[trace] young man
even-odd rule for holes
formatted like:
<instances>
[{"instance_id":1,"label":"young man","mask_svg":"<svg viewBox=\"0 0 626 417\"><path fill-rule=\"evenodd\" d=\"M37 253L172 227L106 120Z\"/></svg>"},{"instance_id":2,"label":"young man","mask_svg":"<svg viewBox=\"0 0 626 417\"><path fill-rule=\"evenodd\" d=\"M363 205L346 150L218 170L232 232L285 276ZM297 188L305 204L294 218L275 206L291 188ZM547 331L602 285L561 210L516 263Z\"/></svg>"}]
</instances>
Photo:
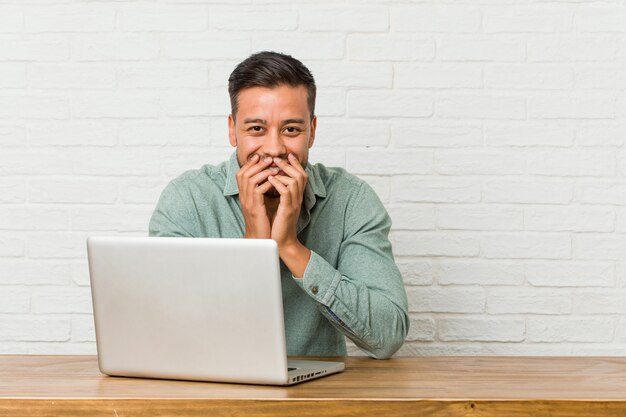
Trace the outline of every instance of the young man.
<instances>
[{"instance_id":1,"label":"young man","mask_svg":"<svg viewBox=\"0 0 626 417\"><path fill-rule=\"evenodd\" d=\"M287 55L271 52L260 52L239 63L228 79L232 113L228 118L230 144L237 149L229 160L217 166L206 165L198 170L188 171L172 181L164 190L151 219L149 228L151 236L174 236L240 238L270 238L276 241L280 255L287 350L290 356L338 356L346 354L344 334L366 353L375 358L388 358L402 345L408 330L407 300L401 276L394 261L388 235L391 221L382 204L370 187L363 181L341 169L308 164L308 153L314 142L317 121L314 111L316 88L312 74L301 62Z\"/></svg>"}]
</instances>

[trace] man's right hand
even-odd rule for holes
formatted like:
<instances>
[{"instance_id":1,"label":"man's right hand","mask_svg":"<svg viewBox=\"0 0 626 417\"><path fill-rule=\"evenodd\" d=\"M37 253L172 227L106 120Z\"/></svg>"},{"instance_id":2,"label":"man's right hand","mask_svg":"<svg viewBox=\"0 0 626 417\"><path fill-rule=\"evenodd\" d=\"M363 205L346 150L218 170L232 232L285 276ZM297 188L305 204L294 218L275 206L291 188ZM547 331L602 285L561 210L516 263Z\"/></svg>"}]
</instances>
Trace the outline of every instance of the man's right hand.
<instances>
[{"instance_id":1,"label":"man's right hand","mask_svg":"<svg viewBox=\"0 0 626 417\"><path fill-rule=\"evenodd\" d=\"M275 171L267 168L272 164L272 157L267 157L261 160L256 153L240 169L236 175L239 191L239 196L245 223L245 231L244 238L262 238L269 239L271 236L271 227L265 204L264 194L271 189L272 185L267 179L270 175L276 175Z\"/></svg>"}]
</instances>

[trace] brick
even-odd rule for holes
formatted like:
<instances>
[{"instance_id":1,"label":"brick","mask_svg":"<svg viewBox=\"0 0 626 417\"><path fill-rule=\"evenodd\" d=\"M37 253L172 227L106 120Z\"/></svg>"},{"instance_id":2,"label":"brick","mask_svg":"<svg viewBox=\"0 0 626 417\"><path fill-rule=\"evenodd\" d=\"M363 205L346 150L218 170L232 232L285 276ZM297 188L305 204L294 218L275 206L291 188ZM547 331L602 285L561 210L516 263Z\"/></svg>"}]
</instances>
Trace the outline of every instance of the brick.
<instances>
[{"instance_id":1,"label":"brick","mask_svg":"<svg viewBox=\"0 0 626 417\"><path fill-rule=\"evenodd\" d=\"M572 238L573 254L576 259L603 260L609 260L620 261L624 259L624 252L626 248L626 242L622 236L618 235L584 234L574 234Z\"/></svg>"},{"instance_id":2,"label":"brick","mask_svg":"<svg viewBox=\"0 0 626 417\"><path fill-rule=\"evenodd\" d=\"M29 232L26 237L26 253L28 257L33 258L59 259L76 258L82 258L87 255L86 246L87 235L82 233L70 232L58 232Z\"/></svg>"},{"instance_id":3,"label":"brick","mask_svg":"<svg viewBox=\"0 0 626 417\"><path fill-rule=\"evenodd\" d=\"M479 9L474 7L417 5L406 6L404 5L391 5L391 11L390 22L392 31L429 32L479 32L481 23L481 14Z\"/></svg>"},{"instance_id":4,"label":"brick","mask_svg":"<svg viewBox=\"0 0 626 417\"><path fill-rule=\"evenodd\" d=\"M621 146L625 143L626 135L626 123L611 120L609 121L582 121L577 129L575 143L579 146Z\"/></svg>"},{"instance_id":5,"label":"brick","mask_svg":"<svg viewBox=\"0 0 626 417\"><path fill-rule=\"evenodd\" d=\"M435 44L433 40L425 38L406 35L372 34L349 34L347 44L348 58L352 60L375 61L432 61L435 55Z\"/></svg>"},{"instance_id":6,"label":"brick","mask_svg":"<svg viewBox=\"0 0 626 417\"><path fill-rule=\"evenodd\" d=\"M438 356L442 355L449 356L480 355L481 347L477 345L443 343L436 343L406 342L395 355L400 356Z\"/></svg>"},{"instance_id":7,"label":"brick","mask_svg":"<svg viewBox=\"0 0 626 417\"><path fill-rule=\"evenodd\" d=\"M65 88L72 89L76 88L97 89L109 89L114 87L116 83L116 78L114 69L111 65L105 64L80 64L76 63L66 64L46 64L41 63L28 65L28 83L30 87L45 89L51 89Z\"/></svg>"},{"instance_id":8,"label":"brick","mask_svg":"<svg viewBox=\"0 0 626 417\"><path fill-rule=\"evenodd\" d=\"M8 125L6 126L0 126L0 146L4 148L8 147L17 146L22 146L27 143L26 127L15 125Z\"/></svg>"},{"instance_id":9,"label":"brick","mask_svg":"<svg viewBox=\"0 0 626 417\"><path fill-rule=\"evenodd\" d=\"M506 206L478 205L438 205L436 209L436 224L438 229L469 230L522 230L524 226L524 220L523 211L521 208Z\"/></svg>"},{"instance_id":10,"label":"brick","mask_svg":"<svg viewBox=\"0 0 626 417\"><path fill-rule=\"evenodd\" d=\"M433 341L435 338L436 329L436 325L434 320L430 318L410 317L410 327L406 339L407 342L416 341Z\"/></svg>"},{"instance_id":11,"label":"brick","mask_svg":"<svg viewBox=\"0 0 626 417\"><path fill-rule=\"evenodd\" d=\"M71 214L72 230L79 231L108 231L131 232L143 232L147 234L149 220L154 209L154 205L136 206L124 205L123 207L119 206L87 207L83 206L72 208Z\"/></svg>"},{"instance_id":12,"label":"brick","mask_svg":"<svg viewBox=\"0 0 626 417\"><path fill-rule=\"evenodd\" d=\"M444 124L435 124L418 119L394 119L391 124L391 133L392 143L397 147L436 147L440 148L451 147L456 148L481 146L483 143L481 126L465 123L456 125L454 122L447 122Z\"/></svg>"},{"instance_id":13,"label":"brick","mask_svg":"<svg viewBox=\"0 0 626 417\"><path fill-rule=\"evenodd\" d=\"M584 180L577 184L576 196L575 201L578 203L604 204L619 205L626 205L626 185L621 180Z\"/></svg>"},{"instance_id":14,"label":"brick","mask_svg":"<svg viewBox=\"0 0 626 417\"><path fill-rule=\"evenodd\" d=\"M189 121L176 121L170 120L154 122L138 121L128 121L120 125L119 130L119 138L121 143L126 146L205 146L211 143L212 140L218 140L212 138L211 130L212 122L206 118L204 119L196 119ZM224 119L223 124L227 124Z\"/></svg>"},{"instance_id":15,"label":"brick","mask_svg":"<svg viewBox=\"0 0 626 417\"><path fill-rule=\"evenodd\" d=\"M44 175L67 174L71 173L71 159L66 153L56 150L35 150L17 148L5 151L0 154L0 175Z\"/></svg>"},{"instance_id":16,"label":"brick","mask_svg":"<svg viewBox=\"0 0 626 417\"><path fill-rule=\"evenodd\" d=\"M327 117L318 119L314 147L366 147L375 146L384 147L389 144L390 131L389 124L383 121L364 119L353 119Z\"/></svg>"},{"instance_id":17,"label":"brick","mask_svg":"<svg viewBox=\"0 0 626 417\"><path fill-rule=\"evenodd\" d=\"M36 36L38 35L4 35L0 36L0 60L5 61L60 61L68 59L70 52L70 44L66 36L56 35Z\"/></svg>"},{"instance_id":18,"label":"brick","mask_svg":"<svg viewBox=\"0 0 626 417\"><path fill-rule=\"evenodd\" d=\"M548 90L569 89L573 87L574 83L574 72L571 68L558 64L552 64L537 63L533 64L499 64L487 65L484 70L485 84L485 88L506 89L544 89Z\"/></svg>"},{"instance_id":19,"label":"brick","mask_svg":"<svg viewBox=\"0 0 626 417\"><path fill-rule=\"evenodd\" d=\"M431 151L414 151L382 149L371 148L369 149L357 149L353 150L347 154L347 171L359 174L376 174L380 175L413 174L429 174L433 172L433 156Z\"/></svg>"},{"instance_id":20,"label":"brick","mask_svg":"<svg viewBox=\"0 0 626 417\"><path fill-rule=\"evenodd\" d=\"M2 286L0 289L0 300L3 300L0 304L0 313L28 313L30 309L30 291L28 288L20 287L6 287Z\"/></svg>"},{"instance_id":21,"label":"brick","mask_svg":"<svg viewBox=\"0 0 626 417\"><path fill-rule=\"evenodd\" d=\"M476 202L480 201L481 196L480 183L477 181L459 180L455 179L441 180L436 180L425 178L420 178L400 176L392 178L392 188L395 202L425 202L464 203Z\"/></svg>"},{"instance_id":22,"label":"brick","mask_svg":"<svg viewBox=\"0 0 626 417\"><path fill-rule=\"evenodd\" d=\"M528 173L535 175L570 176L582 176L586 177L601 176L613 176L616 171L616 164L614 152L599 150L595 151L585 150L556 149L554 150L534 150L526 153L527 159Z\"/></svg>"},{"instance_id":23,"label":"brick","mask_svg":"<svg viewBox=\"0 0 626 417\"><path fill-rule=\"evenodd\" d=\"M113 149L98 149L96 150L86 149L74 151L72 156L73 162L73 170L75 174L85 175L116 176L157 176L160 172L159 150L115 148Z\"/></svg>"},{"instance_id":24,"label":"brick","mask_svg":"<svg viewBox=\"0 0 626 417\"><path fill-rule=\"evenodd\" d=\"M226 117L230 112L230 103L228 93L225 89L207 89L203 90L195 89L188 91L178 89L174 91L167 91L162 94L160 101L164 111L167 116L222 116Z\"/></svg>"},{"instance_id":25,"label":"brick","mask_svg":"<svg viewBox=\"0 0 626 417\"><path fill-rule=\"evenodd\" d=\"M517 7L510 7L484 8L482 24L484 32L491 33L500 33L504 32L513 33L543 32L547 33L562 32L571 32L573 13L570 8L558 7L528 6L519 6Z\"/></svg>"},{"instance_id":26,"label":"brick","mask_svg":"<svg viewBox=\"0 0 626 417\"><path fill-rule=\"evenodd\" d=\"M65 262L53 261L47 261L39 259L35 260L22 258L6 259L0 259L0 285L27 285L31 286L40 285L66 285L70 282L71 274L71 269L69 264Z\"/></svg>"},{"instance_id":27,"label":"brick","mask_svg":"<svg viewBox=\"0 0 626 417\"><path fill-rule=\"evenodd\" d=\"M574 294L573 300L574 312L576 314L626 314L626 304L624 300L626 296L626 291L613 288L598 290L577 290Z\"/></svg>"},{"instance_id":28,"label":"brick","mask_svg":"<svg viewBox=\"0 0 626 417\"><path fill-rule=\"evenodd\" d=\"M296 10L287 8L247 6L243 14L241 8L226 7L219 6L210 8L209 17L209 26L214 29L219 29L233 31L262 31L266 30L281 31L295 30L298 26L298 14Z\"/></svg>"},{"instance_id":29,"label":"brick","mask_svg":"<svg viewBox=\"0 0 626 417\"><path fill-rule=\"evenodd\" d=\"M20 316L18 317L0 318L0 327L2 330L0 337L0 341L24 341L37 342L54 341L61 342L69 340L70 334L70 320L63 318L44 318L28 316Z\"/></svg>"},{"instance_id":30,"label":"brick","mask_svg":"<svg viewBox=\"0 0 626 417\"><path fill-rule=\"evenodd\" d=\"M615 114L615 99L607 96L596 97L587 95L583 96L557 96L553 94L548 96L537 96L528 98L528 118L551 119L558 118L581 119L607 119L614 118Z\"/></svg>"},{"instance_id":31,"label":"brick","mask_svg":"<svg viewBox=\"0 0 626 417\"><path fill-rule=\"evenodd\" d=\"M619 207L615 208L615 231L621 233L625 233L626 231L626 208L624 207Z\"/></svg>"},{"instance_id":32,"label":"brick","mask_svg":"<svg viewBox=\"0 0 626 417\"><path fill-rule=\"evenodd\" d=\"M161 193L169 180L149 178L138 178L134 179L127 179L122 183L120 193L120 200L125 204L156 204Z\"/></svg>"},{"instance_id":33,"label":"brick","mask_svg":"<svg viewBox=\"0 0 626 417\"><path fill-rule=\"evenodd\" d=\"M525 159L523 153L516 151L485 150L483 149L457 151L444 149L435 151L435 169L437 173L447 175L518 175L525 173Z\"/></svg>"},{"instance_id":34,"label":"brick","mask_svg":"<svg viewBox=\"0 0 626 417\"><path fill-rule=\"evenodd\" d=\"M397 256L437 256L458 257L465 256L470 257L479 255L480 241L477 237L467 234L455 233L404 231L395 231L390 233L390 239L394 248L394 254Z\"/></svg>"},{"instance_id":35,"label":"brick","mask_svg":"<svg viewBox=\"0 0 626 417\"><path fill-rule=\"evenodd\" d=\"M244 39L234 38L231 36L196 36L198 35L189 36L171 35L164 38L162 42L162 55L164 58L180 60L197 60L238 59L250 54L250 39ZM231 71L236 66L232 65Z\"/></svg>"},{"instance_id":36,"label":"brick","mask_svg":"<svg viewBox=\"0 0 626 417\"><path fill-rule=\"evenodd\" d=\"M4 94L0 98L0 118L23 119L60 119L69 118L70 112L69 100L61 95L45 95L39 94L35 95L23 93L15 94Z\"/></svg>"},{"instance_id":37,"label":"brick","mask_svg":"<svg viewBox=\"0 0 626 417\"><path fill-rule=\"evenodd\" d=\"M21 32L23 28L24 16L23 10L18 7L10 6L0 6L0 33L5 32Z\"/></svg>"},{"instance_id":38,"label":"brick","mask_svg":"<svg viewBox=\"0 0 626 417\"><path fill-rule=\"evenodd\" d=\"M568 204L572 201L574 189L573 182L565 180L554 179L536 180L504 180L490 179L484 181L482 185L482 196L484 202L493 203L526 203L549 204Z\"/></svg>"},{"instance_id":39,"label":"brick","mask_svg":"<svg viewBox=\"0 0 626 417\"><path fill-rule=\"evenodd\" d=\"M617 88L621 89L626 88L626 66L622 65L607 65L597 66L582 66L576 69L576 87L587 89L608 89L613 90Z\"/></svg>"},{"instance_id":40,"label":"brick","mask_svg":"<svg viewBox=\"0 0 626 417\"><path fill-rule=\"evenodd\" d=\"M482 95L470 94L468 95L456 95L444 96L436 100L435 107L435 116L440 118L451 119L465 119L469 118L490 119L524 119L526 116L526 98L519 96L508 96Z\"/></svg>"},{"instance_id":41,"label":"brick","mask_svg":"<svg viewBox=\"0 0 626 417\"><path fill-rule=\"evenodd\" d=\"M115 20L116 10L109 5L102 4L83 4L44 6L26 9L24 20L25 22L25 30L29 32L104 32L113 31L115 27Z\"/></svg>"},{"instance_id":42,"label":"brick","mask_svg":"<svg viewBox=\"0 0 626 417\"><path fill-rule=\"evenodd\" d=\"M209 79L208 74L208 64L187 63L183 64L160 64L128 64L116 66L116 74L118 86L125 89L134 88L207 88Z\"/></svg>"},{"instance_id":43,"label":"brick","mask_svg":"<svg viewBox=\"0 0 626 417\"><path fill-rule=\"evenodd\" d=\"M576 318L568 319L542 318L540 319L528 319L526 325L527 327L526 340L533 342L548 342L552 343L561 342L610 342L613 337L613 322L605 320Z\"/></svg>"},{"instance_id":44,"label":"brick","mask_svg":"<svg viewBox=\"0 0 626 417\"><path fill-rule=\"evenodd\" d=\"M74 60L79 62L86 61L139 61L154 60L159 57L160 49L160 39L150 34L114 33L103 34L82 34L74 35L71 40L72 44L72 56ZM164 54L167 50L167 41L163 41ZM181 43L179 46L183 48L185 45Z\"/></svg>"},{"instance_id":45,"label":"brick","mask_svg":"<svg viewBox=\"0 0 626 417\"><path fill-rule=\"evenodd\" d=\"M513 289L496 289L488 291L487 300L487 313L492 314L535 314L552 315L569 314L572 310L572 294L570 290L566 289L528 289L517 288Z\"/></svg>"},{"instance_id":46,"label":"brick","mask_svg":"<svg viewBox=\"0 0 626 417\"><path fill-rule=\"evenodd\" d=\"M53 206L11 205L9 206L0 206L0 229L5 230L67 230L69 227L69 210L66 208Z\"/></svg>"},{"instance_id":47,"label":"brick","mask_svg":"<svg viewBox=\"0 0 626 417\"><path fill-rule=\"evenodd\" d=\"M585 36L568 34L567 36L537 35L529 35L527 42L528 61L541 62L591 61L612 61L615 57L617 45L614 39L603 36Z\"/></svg>"},{"instance_id":48,"label":"brick","mask_svg":"<svg viewBox=\"0 0 626 417\"><path fill-rule=\"evenodd\" d=\"M160 116L160 100L156 95L152 94L130 93L85 93L72 98L72 115L77 118L155 118Z\"/></svg>"},{"instance_id":49,"label":"brick","mask_svg":"<svg viewBox=\"0 0 626 417\"><path fill-rule=\"evenodd\" d=\"M482 66L478 64L465 64L449 63L415 64L399 63L395 65L394 84L397 88L415 88L434 89L449 88L453 89L472 88L483 88L483 73Z\"/></svg>"},{"instance_id":50,"label":"brick","mask_svg":"<svg viewBox=\"0 0 626 417\"><path fill-rule=\"evenodd\" d=\"M626 320L621 319L623 320L618 320L616 325L615 332L615 341L622 342L626 342Z\"/></svg>"},{"instance_id":51,"label":"brick","mask_svg":"<svg viewBox=\"0 0 626 417\"><path fill-rule=\"evenodd\" d=\"M327 166L334 167L340 167L345 169L346 165L346 160L345 151L340 149L324 148L318 148L314 147L310 149L309 158L310 163L321 163ZM388 189L387 187L386 193L388 194ZM368 179L368 180L373 177L369 177ZM387 183L388 188L388 182Z\"/></svg>"},{"instance_id":52,"label":"brick","mask_svg":"<svg viewBox=\"0 0 626 417\"><path fill-rule=\"evenodd\" d=\"M392 230L435 230L435 210L433 205L405 204L399 205L395 204L386 208L392 220Z\"/></svg>"},{"instance_id":53,"label":"brick","mask_svg":"<svg viewBox=\"0 0 626 417\"><path fill-rule=\"evenodd\" d=\"M83 317L73 317L71 320L71 340L77 342L95 342L95 328L93 316L87 316Z\"/></svg>"},{"instance_id":54,"label":"brick","mask_svg":"<svg viewBox=\"0 0 626 417\"><path fill-rule=\"evenodd\" d=\"M508 147L513 146L521 147L532 146L552 146L567 147L572 145L574 141L575 128L572 124L564 123L557 121L533 122L513 122L505 121L497 124L487 123L484 127L485 143L490 146L504 146Z\"/></svg>"},{"instance_id":55,"label":"brick","mask_svg":"<svg viewBox=\"0 0 626 417\"><path fill-rule=\"evenodd\" d=\"M0 231L0 257L20 257L24 255L25 251L25 241L24 237L22 233Z\"/></svg>"},{"instance_id":56,"label":"brick","mask_svg":"<svg viewBox=\"0 0 626 417\"><path fill-rule=\"evenodd\" d=\"M389 15L388 8L383 6L365 6L361 5L358 7L327 5L319 6L306 5L299 7L299 29L306 31L363 32L384 32L388 30L389 26Z\"/></svg>"},{"instance_id":57,"label":"brick","mask_svg":"<svg viewBox=\"0 0 626 417\"><path fill-rule=\"evenodd\" d=\"M175 177L190 169L198 169L207 164L211 164L216 165L224 161L228 160L232 152L232 148L206 148L200 151L198 149L194 151L189 149L185 150L177 150L169 151L160 157L163 173L168 177Z\"/></svg>"},{"instance_id":58,"label":"brick","mask_svg":"<svg viewBox=\"0 0 626 417\"><path fill-rule=\"evenodd\" d=\"M342 90L325 89L317 93L315 113L323 118L329 117L342 116L346 114L346 92Z\"/></svg>"},{"instance_id":59,"label":"brick","mask_svg":"<svg viewBox=\"0 0 626 417\"><path fill-rule=\"evenodd\" d=\"M536 286L559 287L612 287L615 279L614 266L610 263L590 263L552 262L548 263L544 262L533 262L525 265L526 278L531 285Z\"/></svg>"},{"instance_id":60,"label":"brick","mask_svg":"<svg viewBox=\"0 0 626 417\"><path fill-rule=\"evenodd\" d=\"M40 314L47 313L92 313L91 291L90 288L64 287L39 287L33 290L32 297L32 312Z\"/></svg>"},{"instance_id":61,"label":"brick","mask_svg":"<svg viewBox=\"0 0 626 417\"><path fill-rule=\"evenodd\" d=\"M77 121L64 121L29 123L28 128L29 145L39 147L79 146L86 145L90 147L111 147L117 145L117 128L118 122L109 122L102 120L95 120L93 121L83 120Z\"/></svg>"},{"instance_id":62,"label":"brick","mask_svg":"<svg viewBox=\"0 0 626 417\"><path fill-rule=\"evenodd\" d=\"M470 289L466 288L460 289L444 288L446 289L423 287L408 287L407 291L409 302L409 312L426 313L480 313L484 312L485 304L485 292L481 289Z\"/></svg>"},{"instance_id":63,"label":"brick","mask_svg":"<svg viewBox=\"0 0 626 417\"><path fill-rule=\"evenodd\" d=\"M334 62L330 65L324 61L319 62L312 62L306 65L315 77L316 83L320 88L320 94L323 90L323 87L362 87L366 88L387 87L392 87L393 70L392 65L386 62L376 63L369 63L365 62L351 63Z\"/></svg>"},{"instance_id":64,"label":"brick","mask_svg":"<svg viewBox=\"0 0 626 417\"><path fill-rule=\"evenodd\" d=\"M79 260L74 260L72 263L71 278L73 283L79 286L85 287L90 286L90 280L88 263L87 259L81 259Z\"/></svg>"},{"instance_id":65,"label":"brick","mask_svg":"<svg viewBox=\"0 0 626 417\"><path fill-rule=\"evenodd\" d=\"M142 31L175 32L202 31L207 30L209 23L209 12L207 7L181 5L169 6L171 5L137 4L125 5L118 10L119 27L125 32Z\"/></svg>"},{"instance_id":66,"label":"brick","mask_svg":"<svg viewBox=\"0 0 626 417\"><path fill-rule=\"evenodd\" d=\"M520 342L524 340L525 326L524 320L502 319L478 319L461 318L457 319L437 319L437 333L439 340L446 341L481 341L486 342L491 341L504 342L508 341L515 342Z\"/></svg>"},{"instance_id":67,"label":"brick","mask_svg":"<svg viewBox=\"0 0 626 417\"><path fill-rule=\"evenodd\" d=\"M626 32L626 27L623 25L626 20L626 10L623 6L617 7L600 7L593 5L582 5L577 9L574 21L574 25L577 30L581 32Z\"/></svg>"},{"instance_id":68,"label":"brick","mask_svg":"<svg viewBox=\"0 0 626 417\"><path fill-rule=\"evenodd\" d=\"M442 61L488 61L503 62L520 61L524 59L526 54L524 40L521 36L499 35L467 35L462 37L450 35L441 37L437 41L437 50L436 57Z\"/></svg>"},{"instance_id":69,"label":"brick","mask_svg":"<svg viewBox=\"0 0 626 417\"><path fill-rule=\"evenodd\" d=\"M427 260L397 260L396 262L404 281L405 285L418 286L416 285L429 286L433 284L435 277L435 266L433 261Z\"/></svg>"},{"instance_id":70,"label":"brick","mask_svg":"<svg viewBox=\"0 0 626 417\"><path fill-rule=\"evenodd\" d=\"M519 286L524 283L524 267L521 263L499 262L491 261L487 262L483 261L465 261L441 260L437 272L437 281L439 285L483 285L481 286L496 285Z\"/></svg>"},{"instance_id":71,"label":"brick","mask_svg":"<svg viewBox=\"0 0 626 417\"><path fill-rule=\"evenodd\" d=\"M524 223L527 230L540 231L561 231L584 232L612 232L614 229L614 210L611 208L588 206L571 207L551 206L537 206L524 208Z\"/></svg>"},{"instance_id":72,"label":"brick","mask_svg":"<svg viewBox=\"0 0 626 417\"><path fill-rule=\"evenodd\" d=\"M568 234L560 233L494 233L483 236L481 256L490 259L500 259L504 258L517 259L522 259L526 258L535 259L563 259L572 257L572 243Z\"/></svg>"},{"instance_id":73,"label":"brick","mask_svg":"<svg viewBox=\"0 0 626 417\"><path fill-rule=\"evenodd\" d=\"M525 341L524 343L514 342L508 343L504 342L482 344L479 355L486 356L564 356L572 356L572 348L567 344L530 343Z\"/></svg>"},{"instance_id":74,"label":"brick","mask_svg":"<svg viewBox=\"0 0 626 417\"><path fill-rule=\"evenodd\" d=\"M26 201L26 191L25 193L26 186L25 182L20 180L6 180L0 179L0 203L20 203Z\"/></svg>"},{"instance_id":75,"label":"brick","mask_svg":"<svg viewBox=\"0 0 626 417\"><path fill-rule=\"evenodd\" d=\"M237 61L214 61L209 63L209 83L211 87L216 87L221 88L227 90L228 83L228 79L238 63ZM246 54L241 54L240 57L245 55Z\"/></svg>"},{"instance_id":76,"label":"brick","mask_svg":"<svg viewBox=\"0 0 626 417\"><path fill-rule=\"evenodd\" d=\"M0 88L26 88L26 65L21 63L2 63L0 66ZM1 22L0 25L1 28Z\"/></svg>"},{"instance_id":77,"label":"brick","mask_svg":"<svg viewBox=\"0 0 626 417\"><path fill-rule=\"evenodd\" d=\"M251 39L252 50L256 51L275 50L293 56L302 61L313 60L342 60L345 56L345 35L334 33L329 34L319 33L290 33L289 36L283 36L279 33L267 32L260 32ZM231 58L240 59L242 55ZM230 50L230 40L228 46Z\"/></svg>"},{"instance_id":78,"label":"brick","mask_svg":"<svg viewBox=\"0 0 626 417\"><path fill-rule=\"evenodd\" d=\"M94 180L90 179L39 179L30 181L28 190L30 202L39 203L80 203L84 204L93 203L112 203L116 201L118 196L118 181L109 179Z\"/></svg>"},{"instance_id":79,"label":"brick","mask_svg":"<svg viewBox=\"0 0 626 417\"><path fill-rule=\"evenodd\" d=\"M429 117L433 115L433 99L421 93L417 93L401 91L354 90L348 92L347 102L349 115L359 117L374 117L378 118L383 117Z\"/></svg>"}]
</instances>

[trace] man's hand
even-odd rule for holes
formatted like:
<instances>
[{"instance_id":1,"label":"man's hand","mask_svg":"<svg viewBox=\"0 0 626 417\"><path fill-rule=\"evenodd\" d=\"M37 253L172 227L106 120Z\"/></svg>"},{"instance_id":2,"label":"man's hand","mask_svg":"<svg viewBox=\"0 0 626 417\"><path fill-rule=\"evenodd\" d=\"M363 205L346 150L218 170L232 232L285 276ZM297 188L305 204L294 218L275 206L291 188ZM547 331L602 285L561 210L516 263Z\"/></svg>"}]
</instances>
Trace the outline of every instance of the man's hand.
<instances>
[{"instance_id":1,"label":"man's hand","mask_svg":"<svg viewBox=\"0 0 626 417\"><path fill-rule=\"evenodd\" d=\"M272 162L272 157L266 157L261 161L256 153L250 159L247 163L240 168L236 175L239 191L239 197L245 223L245 238L271 238L271 227L265 204L264 195L272 186L271 182L266 181L269 176L276 173L275 170L268 169Z\"/></svg>"},{"instance_id":2,"label":"man's hand","mask_svg":"<svg viewBox=\"0 0 626 417\"><path fill-rule=\"evenodd\" d=\"M280 202L271 229L271 238L277 242L280 256L294 276L302 277L310 257L310 250L300 243L297 237L297 225L302 204L304 191L308 180L308 175L297 159L293 154L288 154L288 162L278 158L274 158L274 162L286 175L268 176L268 182L272 184L280 195Z\"/></svg>"}]
</instances>

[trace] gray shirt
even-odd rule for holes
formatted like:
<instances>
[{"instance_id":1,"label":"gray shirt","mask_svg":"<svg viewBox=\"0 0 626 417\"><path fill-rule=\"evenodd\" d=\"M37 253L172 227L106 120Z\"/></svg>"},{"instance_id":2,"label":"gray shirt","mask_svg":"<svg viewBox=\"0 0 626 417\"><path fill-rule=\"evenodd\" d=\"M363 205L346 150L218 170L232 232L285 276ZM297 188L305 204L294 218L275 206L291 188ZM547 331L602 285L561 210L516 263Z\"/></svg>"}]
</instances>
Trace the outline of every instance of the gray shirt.
<instances>
[{"instance_id":1,"label":"gray shirt","mask_svg":"<svg viewBox=\"0 0 626 417\"><path fill-rule=\"evenodd\" d=\"M388 236L391 220L376 194L367 183L339 168L330 168L320 164L307 164L308 179L297 229L299 241L313 252L302 278L295 278L281 260L281 271L287 351L289 356L340 356L346 354L345 335L370 356L377 358L388 358L401 347L409 327L406 295L402 278L394 261ZM235 152L229 160L217 166L206 165L199 169L186 172L170 182L164 190L150 221L149 230L151 236L169 236L243 238L245 228L235 175L239 168Z\"/></svg>"}]
</instances>

